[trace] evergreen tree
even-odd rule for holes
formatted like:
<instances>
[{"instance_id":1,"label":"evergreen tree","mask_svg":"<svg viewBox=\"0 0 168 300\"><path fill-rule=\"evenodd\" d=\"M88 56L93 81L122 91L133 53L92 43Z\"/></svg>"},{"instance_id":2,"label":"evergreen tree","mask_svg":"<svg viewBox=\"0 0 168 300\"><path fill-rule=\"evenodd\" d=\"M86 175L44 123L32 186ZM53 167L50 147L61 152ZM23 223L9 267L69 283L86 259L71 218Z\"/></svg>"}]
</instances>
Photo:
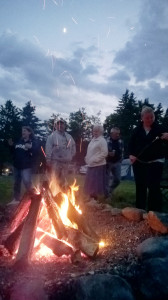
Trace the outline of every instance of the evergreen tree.
<instances>
[{"instance_id":1,"label":"evergreen tree","mask_svg":"<svg viewBox=\"0 0 168 300\"><path fill-rule=\"evenodd\" d=\"M166 132L168 132L168 108L167 108L165 113L163 117L162 123L164 127Z\"/></svg>"},{"instance_id":2,"label":"evergreen tree","mask_svg":"<svg viewBox=\"0 0 168 300\"><path fill-rule=\"evenodd\" d=\"M45 135L45 131L44 122L43 124L35 114L36 108L37 107L33 106L31 101L28 101L22 109L21 116L22 114L22 126L30 126L33 130L36 136L42 139Z\"/></svg>"},{"instance_id":3,"label":"evergreen tree","mask_svg":"<svg viewBox=\"0 0 168 300\"><path fill-rule=\"evenodd\" d=\"M137 124L139 119L139 111L136 99L134 95L134 93L129 93L129 90L126 90L125 95L124 93L121 99L120 99L117 107L114 114L113 114L106 118L105 123L105 129L109 134L110 130L113 126L121 128L120 129L122 138L123 138L125 147L125 154L127 157L128 153L128 143L130 136L130 134L133 129Z\"/></svg>"},{"instance_id":4,"label":"evergreen tree","mask_svg":"<svg viewBox=\"0 0 168 300\"><path fill-rule=\"evenodd\" d=\"M156 121L160 124L164 123L163 122L163 115L164 111L161 103L159 103L155 111L155 113Z\"/></svg>"},{"instance_id":5,"label":"evergreen tree","mask_svg":"<svg viewBox=\"0 0 168 300\"><path fill-rule=\"evenodd\" d=\"M2 168L3 163L11 161L11 158L10 153L8 147L8 139L11 138L15 141L20 137L21 131L21 117L20 119L21 111L15 106L14 106L11 100L7 100L5 104L0 106L0 154L1 152L0 159L0 164Z\"/></svg>"}]
</instances>

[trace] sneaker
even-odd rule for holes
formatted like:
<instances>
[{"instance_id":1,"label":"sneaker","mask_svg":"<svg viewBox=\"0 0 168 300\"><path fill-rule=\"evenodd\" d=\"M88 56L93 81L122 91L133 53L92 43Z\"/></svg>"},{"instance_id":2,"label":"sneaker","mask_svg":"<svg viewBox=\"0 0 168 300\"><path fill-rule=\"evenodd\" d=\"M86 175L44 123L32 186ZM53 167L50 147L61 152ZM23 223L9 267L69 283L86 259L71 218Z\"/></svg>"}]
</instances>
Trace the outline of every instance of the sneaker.
<instances>
[{"instance_id":1,"label":"sneaker","mask_svg":"<svg viewBox=\"0 0 168 300\"><path fill-rule=\"evenodd\" d=\"M12 201L7 204L8 205L18 205L19 203L20 202L14 199Z\"/></svg>"}]
</instances>

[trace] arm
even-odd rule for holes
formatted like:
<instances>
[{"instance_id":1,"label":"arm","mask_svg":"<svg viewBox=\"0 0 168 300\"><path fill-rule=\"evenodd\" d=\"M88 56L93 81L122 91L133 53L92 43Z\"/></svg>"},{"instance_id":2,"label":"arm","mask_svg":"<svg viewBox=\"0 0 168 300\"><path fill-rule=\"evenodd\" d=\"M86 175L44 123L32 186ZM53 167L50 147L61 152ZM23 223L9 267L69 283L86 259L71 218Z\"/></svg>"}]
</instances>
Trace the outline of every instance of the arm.
<instances>
[{"instance_id":1,"label":"arm","mask_svg":"<svg viewBox=\"0 0 168 300\"><path fill-rule=\"evenodd\" d=\"M51 158L53 146L53 141L52 134L48 136L46 143L45 151L46 155L46 162L49 163L51 162Z\"/></svg>"},{"instance_id":2,"label":"arm","mask_svg":"<svg viewBox=\"0 0 168 300\"><path fill-rule=\"evenodd\" d=\"M99 145L100 149L99 154L95 155L91 158L93 158L91 161L91 163L98 163L105 159L106 158L108 154L108 150L107 143L105 139L102 139L100 142L100 147Z\"/></svg>"},{"instance_id":3,"label":"arm","mask_svg":"<svg viewBox=\"0 0 168 300\"><path fill-rule=\"evenodd\" d=\"M136 157L134 152L135 150L135 140L136 134L135 130L134 130L129 142L128 146L130 155L129 154L129 158L131 162L132 165L137 159L137 157Z\"/></svg>"},{"instance_id":4,"label":"arm","mask_svg":"<svg viewBox=\"0 0 168 300\"><path fill-rule=\"evenodd\" d=\"M72 158L75 156L76 152L76 146L75 142L73 138L71 138L72 140L71 150Z\"/></svg>"}]
</instances>

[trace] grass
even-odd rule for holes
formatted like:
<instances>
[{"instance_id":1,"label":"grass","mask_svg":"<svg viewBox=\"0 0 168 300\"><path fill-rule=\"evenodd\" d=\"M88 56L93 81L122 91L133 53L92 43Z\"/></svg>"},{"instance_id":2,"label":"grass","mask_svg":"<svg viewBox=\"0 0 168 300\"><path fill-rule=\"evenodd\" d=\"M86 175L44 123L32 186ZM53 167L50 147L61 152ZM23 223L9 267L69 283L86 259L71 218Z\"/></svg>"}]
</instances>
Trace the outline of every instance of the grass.
<instances>
[{"instance_id":1,"label":"grass","mask_svg":"<svg viewBox=\"0 0 168 300\"><path fill-rule=\"evenodd\" d=\"M135 185L134 181L128 181L124 180L126 181L121 181L120 185L116 188L112 197L110 200L110 203L113 207L122 208L129 206L130 207L135 207ZM4 205L12 200L13 186L13 176L6 177L4 176L0 176L0 205ZM85 197L82 192L84 183L85 176L83 175L77 175L75 176L77 183L76 183L79 187L79 191L77 195L77 196L80 201ZM166 202L166 200L163 201L163 210L164 212L168 212L168 198ZM71 185L74 181L74 176L71 174L69 177L69 184ZM37 181L37 177L35 175L34 181Z\"/></svg>"}]
</instances>

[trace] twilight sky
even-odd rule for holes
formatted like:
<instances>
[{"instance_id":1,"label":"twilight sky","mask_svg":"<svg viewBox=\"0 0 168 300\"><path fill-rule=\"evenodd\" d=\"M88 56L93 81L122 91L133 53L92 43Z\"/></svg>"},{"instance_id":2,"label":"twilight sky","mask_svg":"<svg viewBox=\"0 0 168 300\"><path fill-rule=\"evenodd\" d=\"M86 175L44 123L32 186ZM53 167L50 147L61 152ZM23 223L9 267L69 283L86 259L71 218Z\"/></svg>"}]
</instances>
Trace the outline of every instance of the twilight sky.
<instances>
[{"instance_id":1,"label":"twilight sky","mask_svg":"<svg viewBox=\"0 0 168 300\"><path fill-rule=\"evenodd\" d=\"M148 98L151 103L157 104L161 102L164 108L168 108L168 0L162 0L27 0L0 0L0 104L4 104L9 98L18 107L23 107L30 99L36 107L36 115L42 120L49 119L52 113L60 113L62 117L67 117L70 112L74 112L84 106L88 114L96 115L101 109L102 122L107 115L113 112L126 89L135 94L138 101Z\"/></svg>"}]
</instances>

